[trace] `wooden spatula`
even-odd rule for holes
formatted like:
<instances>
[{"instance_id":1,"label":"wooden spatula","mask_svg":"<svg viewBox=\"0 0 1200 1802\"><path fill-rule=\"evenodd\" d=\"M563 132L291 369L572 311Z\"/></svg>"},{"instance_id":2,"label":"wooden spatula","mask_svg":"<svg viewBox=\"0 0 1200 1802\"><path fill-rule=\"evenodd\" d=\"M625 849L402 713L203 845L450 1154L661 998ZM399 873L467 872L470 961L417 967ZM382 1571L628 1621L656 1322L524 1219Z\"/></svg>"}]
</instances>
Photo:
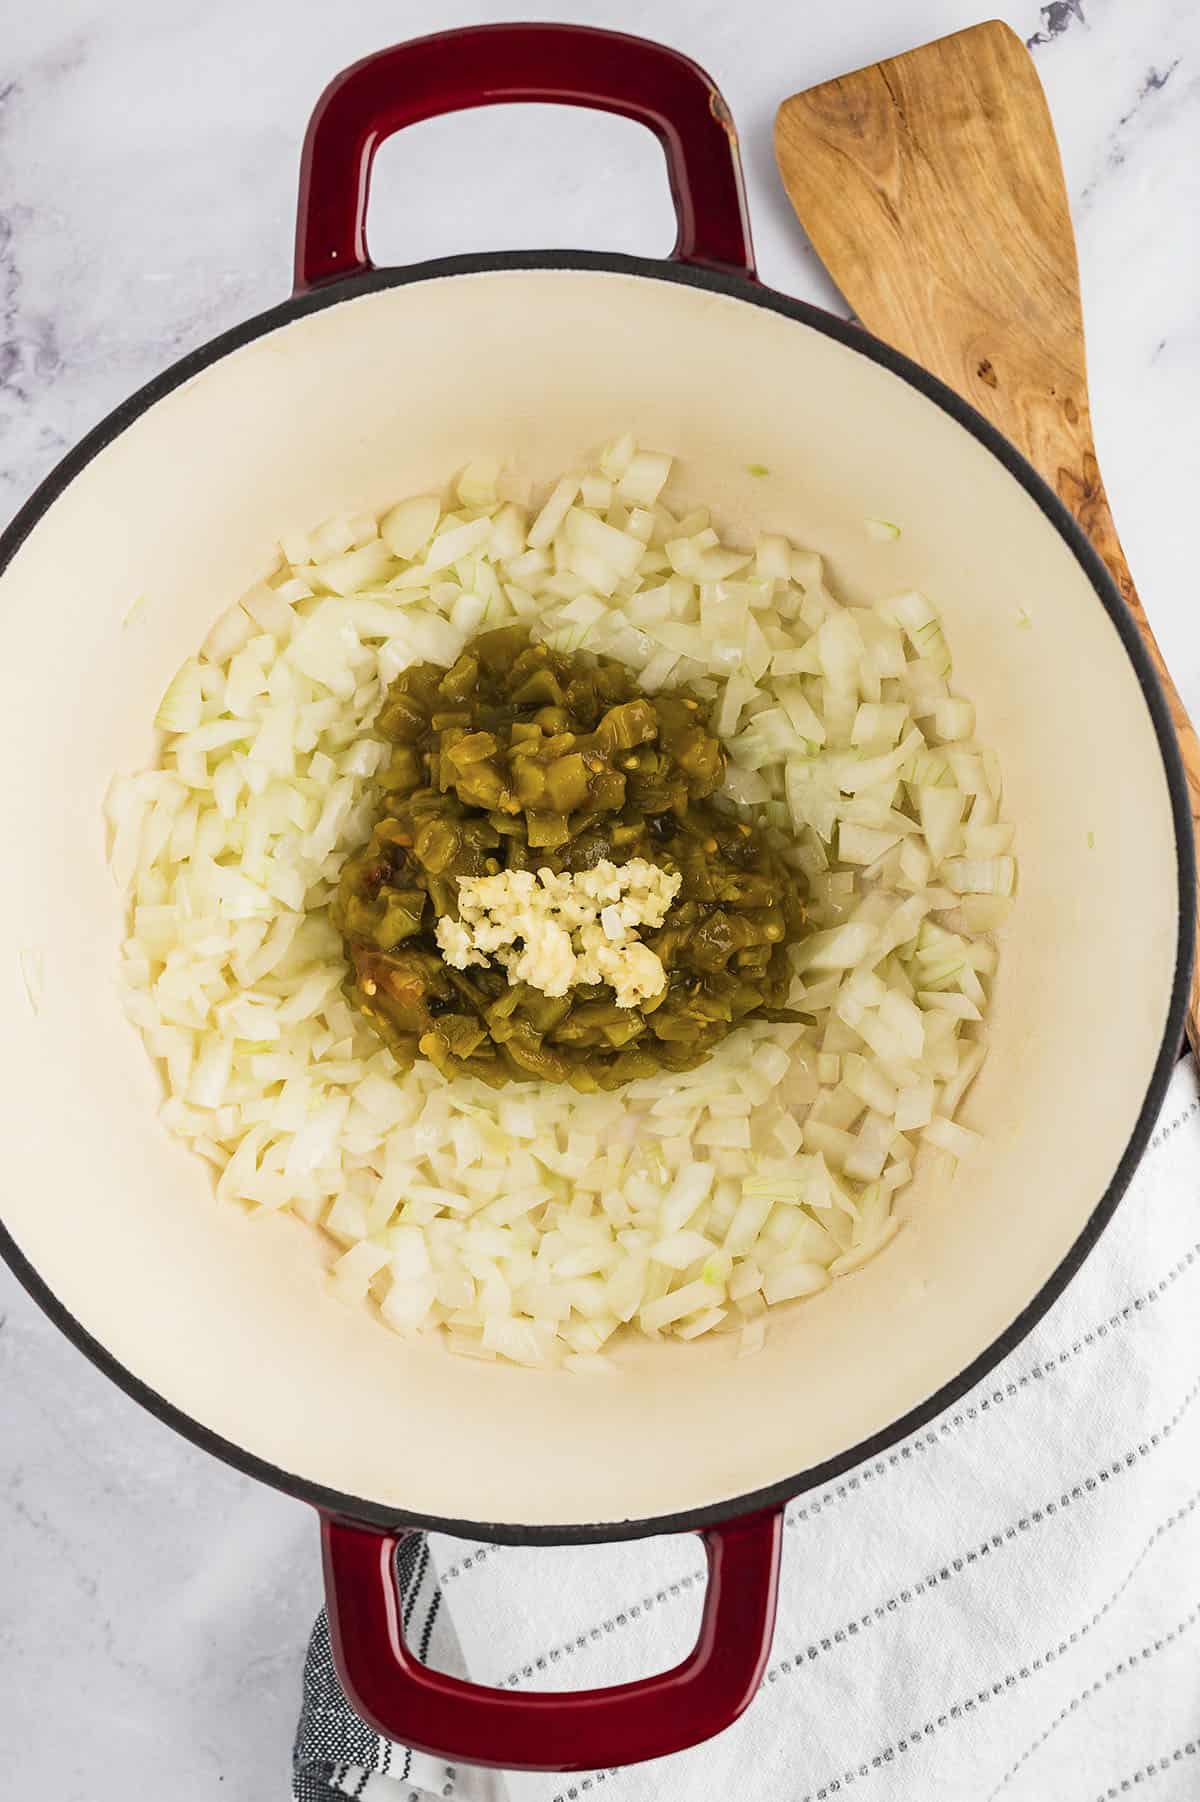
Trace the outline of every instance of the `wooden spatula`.
<instances>
[{"instance_id":1,"label":"wooden spatula","mask_svg":"<svg viewBox=\"0 0 1200 1802\"><path fill-rule=\"evenodd\" d=\"M776 158L791 203L830 274L864 325L946 381L995 424L1040 472L1086 531L1136 620L1168 697L1186 767L1194 819L1200 824L1200 744L1166 668L1133 585L1101 480L1091 429L1077 261L1062 168L1049 111L1031 57L1007 25L991 21L797 94L780 106L775 127ZM1193 977L1188 1033L1200 1053L1200 965Z\"/></svg>"}]
</instances>

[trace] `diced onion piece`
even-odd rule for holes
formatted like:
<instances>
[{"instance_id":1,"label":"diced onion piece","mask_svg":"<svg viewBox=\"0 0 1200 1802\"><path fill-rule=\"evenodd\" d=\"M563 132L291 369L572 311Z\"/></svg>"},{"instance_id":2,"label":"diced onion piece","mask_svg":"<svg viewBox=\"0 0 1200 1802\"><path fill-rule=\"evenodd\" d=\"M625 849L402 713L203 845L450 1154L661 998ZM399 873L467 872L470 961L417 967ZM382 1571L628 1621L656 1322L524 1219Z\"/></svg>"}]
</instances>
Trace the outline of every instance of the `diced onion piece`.
<instances>
[{"instance_id":1,"label":"diced onion piece","mask_svg":"<svg viewBox=\"0 0 1200 1802\"><path fill-rule=\"evenodd\" d=\"M489 538L492 529L490 519L482 518L455 526L446 526L436 534L427 548L422 568L425 575L430 575L455 563L475 550Z\"/></svg>"},{"instance_id":2,"label":"diced onion piece","mask_svg":"<svg viewBox=\"0 0 1200 1802\"><path fill-rule=\"evenodd\" d=\"M384 581L393 568L393 554L386 543L377 538L358 547L315 566L315 574L322 584L332 592L344 596L353 594Z\"/></svg>"},{"instance_id":3,"label":"diced onion piece","mask_svg":"<svg viewBox=\"0 0 1200 1802\"><path fill-rule=\"evenodd\" d=\"M713 1248L712 1242L698 1232L683 1230L665 1237L650 1248L650 1259L676 1270L682 1270L707 1257Z\"/></svg>"},{"instance_id":4,"label":"diced onion piece","mask_svg":"<svg viewBox=\"0 0 1200 1802\"><path fill-rule=\"evenodd\" d=\"M947 885L957 894L971 894L1007 897L1012 894L1015 880L1015 864L1011 855L991 858L964 858L948 860L944 866L944 875Z\"/></svg>"},{"instance_id":5,"label":"diced onion piece","mask_svg":"<svg viewBox=\"0 0 1200 1802\"><path fill-rule=\"evenodd\" d=\"M969 700L948 697L935 701L933 711L934 732L941 741L946 741L970 739L975 731L975 707Z\"/></svg>"},{"instance_id":6,"label":"diced onion piece","mask_svg":"<svg viewBox=\"0 0 1200 1802\"><path fill-rule=\"evenodd\" d=\"M765 1299L770 1305L816 1293L828 1286L830 1280L827 1269L821 1265L809 1262L801 1262L770 1272L764 1280L762 1288Z\"/></svg>"},{"instance_id":7,"label":"diced onion piece","mask_svg":"<svg viewBox=\"0 0 1200 1802\"><path fill-rule=\"evenodd\" d=\"M923 1079L899 1090L895 1106L894 1121L897 1131L906 1132L923 1128L928 1125L933 1113L934 1099L934 1086L931 1079Z\"/></svg>"},{"instance_id":8,"label":"diced onion piece","mask_svg":"<svg viewBox=\"0 0 1200 1802\"><path fill-rule=\"evenodd\" d=\"M653 1332L695 1313L706 1311L713 1305L714 1287L701 1278L644 1305L639 1313L639 1321L644 1331Z\"/></svg>"},{"instance_id":9,"label":"diced onion piece","mask_svg":"<svg viewBox=\"0 0 1200 1802\"><path fill-rule=\"evenodd\" d=\"M222 664L242 649L257 629L255 623L239 603L234 603L220 615L203 641L201 652L204 657L215 664Z\"/></svg>"},{"instance_id":10,"label":"diced onion piece","mask_svg":"<svg viewBox=\"0 0 1200 1802\"><path fill-rule=\"evenodd\" d=\"M786 538L777 535L763 534L758 541L755 554L755 575L762 580L785 583L791 579L791 547Z\"/></svg>"},{"instance_id":11,"label":"diced onion piece","mask_svg":"<svg viewBox=\"0 0 1200 1802\"><path fill-rule=\"evenodd\" d=\"M631 458L617 484L617 491L622 500L649 508L656 502L669 476L672 460L667 454L644 451L637 451Z\"/></svg>"},{"instance_id":12,"label":"diced onion piece","mask_svg":"<svg viewBox=\"0 0 1200 1802\"><path fill-rule=\"evenodd\" d=\"M233 1042L212 1033L208 1038L192 1069L187 1090L187 1098L194 1106L211 1109L219 1107L224 1100L232 1068Z\"/></svg>"},{"instance_id":13,"label":"diced onion piece","mask_svg":"<svg viewBox=\"0 0 1200 1802\"><path fill-rule=\"evenodd\" d=\"M440 502L433 496L416 496L399 503L383 516L380 522L380 534L383 542L392 556L405 561L415 558L430 541L436 528L441 512Z\"/></svg>"},{"instance_id":14,"label":"diced onion piece","mask_svg":"<svg viewBox=\"0 0 1200 1802\"><path fill-rule=\"evenodd\" d=\"M716 1172L711 1162L688 1162L678 1175L663 1200L660 1211L661 1224L666 1232L673 1233L682 1228L710 1193Z\"/></svg>"},{"instance_id":15,"label":"diced onion piece","mask_svg":"<svg viewBox=\"0 0 1200 1802\"><path fill-rule=\"evenodd\" d=\"M241 606L263 632L278 638L287 638L291 633L295 624L295 617L290 606L275 589L264 583L250 590L241 598Z\"/></svg>"},{"instance_id":16,"label":"diced onion piece","mask_svg":"<svg viewBox=\"0 0 1200 1802\"><path fill-rule=\"evenodd\" d=\"M878 935L877 929L867 921L855 921L821 934L816 934L800 947L806 969L820 971L852 968L866 958Z\"/></svg>"},{"instance_id":17,"label":"diced onion piece","mask_svg":"<svg viewBox=\"0 0 1200 1802\"><path fill-rule=\"evenodd\" d=\"M482 1342L484 1349L499 1353L511 1361L533 1366L547 1363L549 1340L546 1330L538 1327L535 1323L500 1315L489 1315L483 1321Z\"/></svg>"},{"instance_id":18,"label":"diced onion piece","mask_svg":"<svg viewBox=\"0 0 1200 1802\"><path fill-rule=\"evenodd\" d=\"M949 1153L958 1158L968 1156L977 1149L981 1141L978 1134L953 1122L941 1115L935 1115L922 1130L923 1141Z\"/></svg>"},{"instance_id":19,"label":"diced onion piece","mask_svg":"<svg viewBox=\"0 0 1200 1802\"><path fill-rule=\"evenodd\" d=\"M190 731L200 724L202 703L201 672L199 662L191 658L181 668L168 686L155 714L155 724L164 730L173 732Z\"/></svg>"},{"instance_id":20,"label":"diced onion piece","mask_svg":"<svg viewBox=\"0 0 1200 1802\"><path fill-rule=\"evenodd\" d=\"M687 1322L674 1328L677 1338L687 1340L699 1337L713 1330L723 1322L727 1314L727 1309L720 1307L715 1307L694 1316Z\"/></svg>"},{"instance_id":21,"label":"diced onion piece","mask_svg":"<svg viewBox=\"0 0 1200 1802\"><path fill-rule=\"evenodd\" d=\"M986 1046L977 1042L960 1043L957 1073L943 1084L937 1100L937 1111L951 1118L956 1111L967 1089L978 1073L986 1057Z\"/></svg>"},{"instance_id":22,"label":"diced onion piece","mask_svg":"<svg viewBox=\"0 0 1200 1802\"><path fill-rule=\"evenodd\" d=\"M526 523L524 511L515 504L510 503L501 507L494 517L488 545L489 556L498 562L506 562L519 556L526 547Z\"/></svg>"},{"instance_id":23,"label":"diced onion piece","mask_svg":"<svg viewBox=\"0 0 1200 1802\"><path fill-rule=\"evenodd\" d=\"M334 1287L340 1298L348 1302L359 1302L364 1298L371 1280L388 1262L387 1247L366 1241L360 1241L345 1252L333 1267L331 1274Z\"/></svg>"},{"instance_id":24,"label":"diced onion piece","mask_svg":"<svg viewBox=\"0 0 1200 1802\"><path fill-rule=\"evenodd\" d=\"M464 506L485 509L495 505L497 498L496 486L500 471L499 459L491 457L480 457L467 464L459 476L456 486L457 496Z\"/></svg>"},{"instance_id":25,"label":"diced onion piece","mask_svg":"<svg viewBox=\"0 0 1200 1802\"><path fill-rule=\"evenodd\" d=\"M564 518L563 535L567 543L612 566L620 576L628 577L634 575L643 554L643 548L639 540L631 534L617 530L581 507L571 506Z\"/></svg>"},{"instance_id":26,"label":"diced onion piece","mask_svg":"<svg viewBox=\"0 0 1200 1802\"><path fill-rule=\"evenodd\" d=\"M859 1268L876 1256L896 1235L903 1222L893 1214L870 1240L843 1253L828 1265L829 1276L834 1277L845 1275Z\"/></svg>"},{"instance_id":27,"label":"diced onion piece","mask_svg":"<svg viewBox=\"0 0 1200 1802\"><path fill-rule=\"evenodd\" d=\"M895 744L909 719L908 707L903 703L864 703L858 707L851 735L851 745L856 746L877 746L881 744Z\"/></svg>"},{"instance_id":28,"label":"diced onion piece","mask_svg":"<svg viewBox=\"0 0 1200 1802\"><path fill-rule=\"evenodd\" d=\"M964 799L956 788L930 787L921 786L917 790L917 812L930 854L936 867L954 849L959 839Z\"/></svg>"},{"instance_id":29,"label":"diced onion piece","mask_svg":"<svg viewBox=\"0 0 1200 1802\"><path fill-rule=\"evenodd\" d=\"M899 833L855 825L843 820L838 830L838 857L843 862L864 865L872 864L900 842Z\"/></svg>"},{"instance_id":30,"label":"diced onion piece","mask_svg":"<svg viewBox=\"0 0 1200 1802\"><path fill-rule=\"evenodd\" d=\"M557 483L540 511L529 528L526 541L531 549L537 549L551 541L559 530L579 492L579 479L574 477L563 477Z\"/></svg>"},{"instance_id":31,"label":"diced onion piece","mask_svg":"<svg viewBox=\"0 0 1200 1802\"><path fill-rule=\"evenodd\" d=\"M805 741L806 745L819 746L826 742L827 734L826 726L808 701L799 682L781 680L775 685L780 701L799 739Z\"/></svg>"},{"instance_id":32,"label":"diced onion piece","mask_svg":"<svg viewBox=\"0 0 1200 1802\"><path fill-rule=\"evenodd\" d=\"M604 449L600 455L599 462L604 475L614 482L619 481L629 466L636 451L636 444L632 434L625 433Z\"/></svg>"}]
</instances>

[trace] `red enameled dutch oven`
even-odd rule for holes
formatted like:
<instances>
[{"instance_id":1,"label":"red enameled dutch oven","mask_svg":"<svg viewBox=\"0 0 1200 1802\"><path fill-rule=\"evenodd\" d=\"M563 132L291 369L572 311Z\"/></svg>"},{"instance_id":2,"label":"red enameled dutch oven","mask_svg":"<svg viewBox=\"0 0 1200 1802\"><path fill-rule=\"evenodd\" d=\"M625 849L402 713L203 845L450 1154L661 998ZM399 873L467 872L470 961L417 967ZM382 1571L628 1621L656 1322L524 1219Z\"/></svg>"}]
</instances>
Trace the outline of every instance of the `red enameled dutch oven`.
<instances>
[{"instance_id":1,"label":"red enameled dutch oven","mask_svg":"<svg viewBox=\"0 0 1200 1802\"><path fill-rule=\"evenodd\" d=\"M6 655L0 730L4 841L22 861L0 904L6 1054L0 1108L8 1160L2 1249L19 1278L74 1342L129 1393L198 1445L320 1510L333 1640L346 1689L364 1716L392 1738L460 1759L510 1767L580 1769L645 1759L693 1744L730 1724L755 1694L771 1637L784 1501L874 1456L947 1406L1017 1343L1068 1282L1111 1214L1146 1141L1181 1033L1190 956L1191 837L1180 761L1154 674L1111 582L1062 505L1008 444L941 384L857 329L756 283L734 132L723 99L700 69L668 48L599 30L518 24L448 33L381 52L341 74L320 100L304 150L294 297L188 356L119 408L67 457L15 520L0 548ZM899 1202L905 1226L884 1255L819 1296L775 1311L764 1351L739 1361L724 1343L622 1345L606 1381L457 1359L340 1306L323 1279L329 1248L299 1220L217 1206L204 1167L159 1128L155 1077L119 1006L115 975L122 920L106 867L100 802L111 773L151 758L156 698L219 610L265 572L279 533L440 484L472 456L491 454L540 483L624 429L677 454L683 498L713 504L724 528L782 530L827 556L837 590L853 602L919 584L944 614L959 682L1001 758L1023 875L990 1015L991 1054L966 1110L987 1150L950 1180L921 1174ZM708 1548L709 1587L696 1649L672 1672L586 1695L492 1692L425 1669L406 1648L393 1571L397 1541L423 1526L483 1540L550 1545L697 1530ZM389 133L436 114L506 100L606 108L649 126L664 146L680 231L670 260L564 252L480 255L376 271L363 236L370 161ZM21 991L18 949L43 960L43 994L34 1014ZM880 513L905 525L897 544L875 545L861 521Z\"/></svg>"}]
</instances>

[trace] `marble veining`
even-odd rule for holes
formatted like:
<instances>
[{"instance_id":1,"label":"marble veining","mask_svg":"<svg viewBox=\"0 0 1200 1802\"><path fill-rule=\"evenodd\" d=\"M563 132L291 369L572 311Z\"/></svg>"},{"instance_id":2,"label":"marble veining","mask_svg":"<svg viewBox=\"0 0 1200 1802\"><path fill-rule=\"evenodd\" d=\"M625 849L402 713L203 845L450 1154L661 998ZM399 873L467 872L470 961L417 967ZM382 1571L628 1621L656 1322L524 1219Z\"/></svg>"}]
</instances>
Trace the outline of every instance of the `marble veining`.
<instances>
[{"instance_id":1,"label":"marble veining","mask_svg":"<svg viewBox=\"0 0 1200 1802\"><path fill-rule=\"evenodd\" d=\"M761 275L767 283L846 313L783 198L770 152L773 111L786 93L973 23L981 10L960 0L871 0L832 9L761 0L739 9L711 0L574 0L555 5L361 0L353 7L295 8L284 0L163 7L152 0L61 0L53 7L9 9L0 77L0 516L8 518L70 445L133 389L183 353L287 293L298 150L311 104L331 73L401 35L504 16L563 18L654 34L691 52L721 83L740 129ZM303 1649L319 1592L315 1528L307 1510L229 1472L146 1416L73 1351L5 1271L0 1275L0 1793L74 1802L122 1802L131 1793L178 1802L256 1802L285 1795ZM1200 12L1192 0L1008 0L998 9L1034 52L1054 115L1075 214L1099 456L1135 579L1187 702L1200 715L1200 616L1194 599L1195 419L1200 360L1200 164ZM655 254L670 242L670 213L657 148L634 127L597 116L516 108L500 138L487 111L428 124L380 155L370 229L378 261L553 241Z\"/></svg>"},{"instance_id":2,"label":"marble veining","mask_svg":"<svg viewBox=\"0 0 1200 1802\"><path fill-rule=\"evenodd\" d=\"M1062 35L1075 23L1086 22L1081 0L1052 0L1051 4L1040 8L1042 22L1041 27L1025 40L1027 48L1032 50Z\"/></svg>"}]
</instances>

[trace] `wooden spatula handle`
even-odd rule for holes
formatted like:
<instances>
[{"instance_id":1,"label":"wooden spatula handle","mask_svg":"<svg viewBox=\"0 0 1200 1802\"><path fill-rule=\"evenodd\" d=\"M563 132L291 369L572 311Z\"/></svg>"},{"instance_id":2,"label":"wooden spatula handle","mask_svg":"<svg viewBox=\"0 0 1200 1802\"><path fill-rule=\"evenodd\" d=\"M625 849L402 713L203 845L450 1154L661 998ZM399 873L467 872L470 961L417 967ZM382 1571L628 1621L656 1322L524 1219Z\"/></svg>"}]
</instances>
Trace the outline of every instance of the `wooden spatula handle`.
<instances>
[{"instance_id":1,"label":"wooden spatula handle","mask_svg":"<svg viewBox=\"0 0 1200 1802\"><path fill-rule=\"evenodd\" d=\"M1141 603L1121 546L1089 436L1089 447L1081 452L1081 474L1076 488L1074 471L1064 466L1060 473L1060 495L1088 536L1114 580L1137 625L1153 663L1168 702L1183 758L1193 820L1200 829L1200 740L1168 670ZM1193 974L1193 1022L1197 1017L1197 990L1200 983L1200 963Z\"/></svg>"},{"instance_id":2,"label":"wooden spatula handle","mask_svg":"<svg viewBox=\"0 0 1200 1802\"><path fill-rule=\"evenodd\" d=\"M1086 531L1132 613L1163 687L1179 739L1194 822L1200 827L1200 742L1167 669L1131 579L1101 479L1091 428L1077 262L1065 184L1048 107L1030 55L1007 26L991 21L795 95L781 105L776 124L776 158L791 202L823 262L864 325L921 363L964 396L1023 452ZM1188 1032L1200 1053L1200 962L1193 971Z\"/></svg>"}]
</instances>

